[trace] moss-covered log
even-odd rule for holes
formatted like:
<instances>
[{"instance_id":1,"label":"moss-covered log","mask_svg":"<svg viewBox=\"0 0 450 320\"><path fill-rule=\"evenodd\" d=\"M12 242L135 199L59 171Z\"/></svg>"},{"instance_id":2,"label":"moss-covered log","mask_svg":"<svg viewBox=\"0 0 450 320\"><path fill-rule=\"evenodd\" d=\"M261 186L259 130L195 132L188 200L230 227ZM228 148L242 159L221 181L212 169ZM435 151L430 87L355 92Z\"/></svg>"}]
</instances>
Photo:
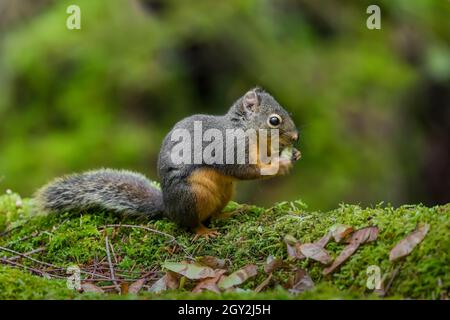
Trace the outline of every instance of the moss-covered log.
<instances>
[{"instance_id":1,"label":"moss-covered log","mask_svg":"<svg viewBox=\"0 0 450 320\"><path fill-rule=\"evenodd\" d=\"M146 292L146 286L136 298L306 298L378 298L367 286L367 267L374 265L379 267L384 286L389 288L385 298L415 298L438 299L447 298L450 286L449 258L450 246L450 204L428 208L421 205L408 205L397 208L381 205L366 209L353 205L343 205L330 212L309 211L301 201L279 203L269 209L230 203L225 210L232 213L230 218L213 221L212 225L222 233L217 239L192 241L192 234L167 221L138 221L105 213L69 213L57 216L33 213L32 201L20 198L17 194L11 193L0 197L0 256L3 260L0 267L0 298L7 299L59 298L63 299L82 298L99 298L98 294L79 293L66 287L65 273L67 266L76 265L86 271L108 274L106 259L105 239L106 235L113 247L112 257L117 279L129 282L147 273L149 286L164 274L161 265L167 261L183 261L208 255L227 260L230 273L248 264L257 264L259 273L241 285L239 290L234 292L193 294L189 291L194 284L187 280L182 289L174 290L157 295ZM326 234L337 223L349 225L356 229L369 226L377 226L380 232L376 241L364 244L334 272L327 276L323 276L324 265L310 259L290 261L283 238L289 234L303 243L314 242ZM413 231L420 222L430 224L430 230L421 243L406 257L394 262L389 261L389 253L396 243ZM284 287L291 276L293 267L304 268L315 282L315 287L310 291L297 295L290 294ZM262 268L269 254L289 262L289 268L276 270L269 285L259 294L252 292L267 277ZM330 241L325 248L335 259L346 245ZM160 234L144 228L110 226L118 224L138 225L160 231ZM98 286L113 287L112 281L107 280L95 282ZM17 256L17 252L28 253L41 248L30 255L34 260ZM48 275L60 275L62 279L48 279ZM82 280L96 277L81 273ZM107 298L121 298L109 292Z\"/></svg>"}]
</instances>

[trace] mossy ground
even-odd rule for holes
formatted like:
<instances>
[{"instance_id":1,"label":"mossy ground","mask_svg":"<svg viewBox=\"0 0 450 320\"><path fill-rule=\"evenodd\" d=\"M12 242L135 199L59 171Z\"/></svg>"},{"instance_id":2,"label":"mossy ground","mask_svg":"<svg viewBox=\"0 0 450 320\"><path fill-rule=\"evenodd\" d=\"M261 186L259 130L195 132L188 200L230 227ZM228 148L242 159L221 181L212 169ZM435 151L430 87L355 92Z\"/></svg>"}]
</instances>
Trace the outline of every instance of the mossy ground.
<instances>
[{"instance_id":1,"label":"mossy ground","mask_svg":"<svg viewBox=\"0 0 450 320\"><path fill-rule=\"evenodd\" d=\"M228 260L228 270L234 271L248 264L256 264L259 268L258 275L244 283L237 292L192 294L188 291L192 286L188 281L183 289L169 291L158 295L145 292L138 295L121 296L113 294L99 294L81 293L68 289L64 279L49 279L12 266L0 265L0 299L116 299L120 298L207 299L364 299L378 298L367 286L367 266L374 265L379 266L386 283L393 279L386 298L447 299L450 286L449 256L450 248L450 204L428 208L421 205L410 205L397 208L381 205L366 209L353 205L342 205L331 212L310 212L301 201L279 203L269 209L231 203L224 210L235 213L232 217L211 222L222 233L217 239L192 241L192 234L165 220L153 221L139 221L131 217L120 217L107 213L67 213L62 215L33 213L32 200L22 200L17 194L0 195L0 246L23 253L42 248L40 252L30 255L35 259L60 267L60 275L64 275L65 267L77 265L84 270L89 270L95 263L106 259L105 239L106 235L114 248L118 278L135 278L149 271L156 280L164 274L160 267L164 261L181 261L208 255ZM313 290L297 295L291 294L282 287L293 273L289 270L278 270L274 272L272 284L261 293L251 291L268 276L261 270L268 255L288 259L283 237L289 233L304 243L318 240L336 223L351 225L356 229L368 226L378 226L381 232L376 242L364 244L336 271L327 277L322 275L323 266L317 262L307 259L291 263L307 270L316 285ZM389 262L389 253L395 244L416 228L419 222L430 223L430 230L424 240L405 258L397 262ZM170 242L170 238L144 229L106 226L113 224L129 224L145 226L175 236L177 244ZM345 245L331 242L325 247L334 259L341 251ZM55 270L23 258L14 261L30 268ZM15 255L1 250L0 257L9 258ZM100 286L111 285L110 281L96 282Z\"/></svg>"}]
</instances>

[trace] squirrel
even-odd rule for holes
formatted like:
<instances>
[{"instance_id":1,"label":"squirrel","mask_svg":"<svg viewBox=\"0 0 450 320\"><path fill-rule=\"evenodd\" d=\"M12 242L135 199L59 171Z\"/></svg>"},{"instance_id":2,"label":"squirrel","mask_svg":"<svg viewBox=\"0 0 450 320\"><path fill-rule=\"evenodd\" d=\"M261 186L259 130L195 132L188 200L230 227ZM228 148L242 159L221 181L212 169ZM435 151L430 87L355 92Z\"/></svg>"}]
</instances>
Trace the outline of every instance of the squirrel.
<instances>
[{"instance_id":1,"label":"squirrel","mask_svg":"<svg viewBox=\"0 0 450 320\"><path fill-rule=\"evenodd\" d=\"M248 91L234 103L226 114L221 116L203 115L193 115L178 122L166 136L161 147L158 160L158 175L160 179L160 189L151 181L141 174L125 170L103 169L74 174L55 179L37 191L35 197L39 209L51 212L64 212L97 209L124 214L138 215L153 219L167 218L196 232L195 239L202 236L206 238L218 236L219 232L205 227L204 222L219 214L232 198L235 182L241 180L261 179L269 176L261 174L265 164L259 158L253 163L247 160L243 163L207 163L206 159L191 163L174 163L172 156L174 148L177 143L173 138L173 132L179 131L195 135L194 128L196 123L202 123L201 131L203 135L209 128L225 135L229 129L256 130L278 128L280 150L290 148L289 157L281 157L281 150L274 158L279 166L278 172L272 175L285 175L301 155L299 151L291 146L299 140L299 133L289 113L267 92L258 87ZM232 152L234 158L238 144L231 146L227 145L214 151L223 151L224 156ZM190 143L183 142L182 146L195 157L199 152ZM252 147L249 142L245 147L245 155L247 158ZM206 142L202 140L201 145L205 148Z\"/></svg>"}]
</instances>

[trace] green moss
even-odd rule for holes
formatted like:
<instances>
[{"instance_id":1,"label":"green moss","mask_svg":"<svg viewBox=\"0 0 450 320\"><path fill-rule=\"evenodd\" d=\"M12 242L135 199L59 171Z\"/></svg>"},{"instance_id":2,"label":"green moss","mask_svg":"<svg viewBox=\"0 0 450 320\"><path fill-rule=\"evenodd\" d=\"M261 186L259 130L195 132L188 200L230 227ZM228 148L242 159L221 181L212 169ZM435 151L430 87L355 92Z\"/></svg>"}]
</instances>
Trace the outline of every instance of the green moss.
<instances>
[{"instance_id":1,"label":"green moss","mask_svg":"<svg viewBox=\"0 0 450 320\"><path fill-rule=\"evenodd\" d=\"M51 280L29 274L20 270L3 266L0 266L0 299L59 299L63 298L70 299L74 298L80 295L76 291L68 289L65 284L65 281L57 280Z\"/></svg>"},{"instance_id":2,"label":"green moss","mask_svg":"<svg viewBox=\"0 0 450 320\"><path fill-rule=\"evenodd\" d=\"M4 196L0 196L0 232L5 231L6 227L13 228L18 221L24 220L31 210L30 201L23 201L19 195L8 190Z\"/></svg>"},{"instance_id":3,"label":"green moss","mask_svg":"<svg viewBox=\"0 0 450 320\"><path fill-rule=\"evenodd\" d=\"M51 280L30 274L17 269L0 266L0 299L104 299L105 295L99 294L87 293L81 294L73 290L67 288L65 280ZM328 285L320 284L312 290L299 295L293 295L281 288L276 289L260 293L256 293L251 291L231 292L225 292L221 294L217 294L212 292L205 292L193 294L185 290L170 290L160 294L154 294L146 292L138 295L132 295L122 296L115 294L108 294L107 299L196 299L200 300L235 299L260 299L264 300L277 299L352 299L358 299L362 297L357 294L339 290ZM369 296L369 298L375 298L375 296Z\"/></svg>"},{"instance_id":4,"label":"green moss","mask_svg":"<svg viewBox=\"0 0 450 320\"><path fill-rule=\"evenodd\" d=\"M153 221L137 221L131 217L125 218L106 213L88 214L38 215L32 213L29 200L24 200L20 215L12 204L17 194L0 196L0 219L7 231L0 239L0 246L20 252L28 252L41 246L46 249L33 255L36 259L62 267L76 264L84 268L105 257L105 236L107 235L114 249L115 256L119 258L118 266L122 273L132 277L133 272L155 270L155 277L162 275L161 264L166 261L179 261L206 255L210 255L228 260L231 272L250 263L258 265L260 273L240 286L242 290L252 290L266 278L262 268L268 255L287 259L286 249L282 239L288 233L303 242L315 241L324 235L333 224L342 223L358 228L375 225L380 229L379 237L375 242L362 245L339 269L329 276L322 276L323 266L309 259L294 262L293 266L305 268L316 284L315 289L297 296L290 295L283 287L293 270L278 270L273 275L275 285L258 294L251 292L229 292L218 295L213 293L193 294L188 291L194 285L188 282L183 290L170 291L160 295L146 293L125 298L164 299L186 298L213 299L220 298L299 299L342 299L375 297L371 290L366 288L368 266L375 265L379 267L387 282L393 278L388 297L438 299L446 296L450 287L449 264L450 241L448 236L450 229L450 204L428 208L420 205L396 207L378 205L372 209L351 205L341 205L338 209L328 212L310 212L301 201L280 203L268 209L234 203L230 203L225 211L231 211L236 214L227 219L213 221L212 225L221 232L221 237L208 241L202 239L193 243L192 234L165 220ZM19 298L96 298L97 296L76 293L65 288L64 281L50 280L8 267L1 267L0 272L0 298L14 299ZM389 261L389 252L395 244L413 230L419 222L430 223L430 231L422 242L402 261L393 263ZM138 224L176 236L177 245L166 236L138 228L113 228L105 225L120 224ZM339 254L345 245L331 242L325 247L334 258ZM21 258L20 263L27 266L36 267L37 263ZM2 251L0 255L8 257L13 255ZM107 298L124 298L108 294Z\"/></svg>"}]
</instances>

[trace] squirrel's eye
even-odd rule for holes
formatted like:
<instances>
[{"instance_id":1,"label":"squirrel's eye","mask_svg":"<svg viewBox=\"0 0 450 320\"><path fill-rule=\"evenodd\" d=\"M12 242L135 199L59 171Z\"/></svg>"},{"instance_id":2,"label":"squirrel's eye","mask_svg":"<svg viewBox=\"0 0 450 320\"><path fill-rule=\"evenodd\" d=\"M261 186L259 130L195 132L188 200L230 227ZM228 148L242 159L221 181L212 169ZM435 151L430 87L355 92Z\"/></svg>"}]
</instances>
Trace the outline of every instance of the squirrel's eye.
<instances>
[{"instance_id":1,"label":"squirrel's eye","mask_svg":"<svg viewBox=\"0 0 450 320\"><path fill-rule=\"evenodd\" d=\"M275 115L271 115L268 119L268 122L269 126L274 127L276 127L280 125L281 123L281 117L279 115L273 114Z\"/></svg>"}]
</instances>

